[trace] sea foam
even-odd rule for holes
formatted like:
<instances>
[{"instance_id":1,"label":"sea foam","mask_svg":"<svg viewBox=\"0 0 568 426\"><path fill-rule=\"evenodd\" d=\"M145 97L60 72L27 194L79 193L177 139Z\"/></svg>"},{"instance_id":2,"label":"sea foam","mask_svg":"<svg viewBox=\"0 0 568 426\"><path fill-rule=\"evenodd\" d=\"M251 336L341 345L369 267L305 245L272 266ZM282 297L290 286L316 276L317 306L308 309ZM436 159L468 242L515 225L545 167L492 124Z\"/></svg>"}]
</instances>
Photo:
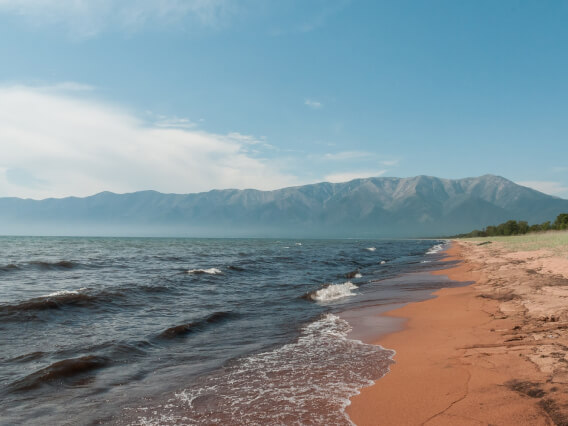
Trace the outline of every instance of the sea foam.
<instances>
[{"instance_id":1,"label":"sea foam","mask_svg":"<svg viewBox=\"0 0 568 426\"><path fill-rule=\"evenodd\" d=\"M239 424L261 425L302 424L323 424L346 425L352 424L345 411L351 397L357 394L362 387L368 386L388 372L394 351L346 338L351 328L347 322L333 314L325 314L319 319L303 327L297 340L269 351L250 355L230 363L221 371L196 381L189 387L177 393L160 407L140 407L132 413L138 416L133 423L147 425L204 424L233 424L237 418Z\"/></svg>"},{"instance_id":2,"label":"sea foam","mask_svg":"<svg viewBox=\"0 0 568 426\"><path fill-rule=\"evenodd\" d=\"M443 250L443 245L441 244L436 244L427 251L426 254L435 254Z\"/></svg>"},{"instance_id":3,"label":"sea foam","mask_svg":"<svg viewBox=\"0 0 568 426\"><path fill-rule=\"evenodd\" d=\"M210 275L222 274L222 272L220 269L214 268L210 268L206 269L191 269L187 271L186 272L186 273L191 274L212 274Z\"/></svg>"},{"instance_id":4,"label":"sea foam","mask_svg":"<svg viewBox=\"0 0 568 426\"><path fill-rule=\"evenodd\" d=\"M40 297L48 298L61 296L72 295L77 295L82 291L87 290L84 287L77 290L63 290L57 291Z\"/></svg>"},{"instance_id":5,"label":"sea foam","mask_svg":"<svg viewBox=\"0 0 568 426\"><path fill-rule=\"evenodd\" d=\"M323 302L335 300L354 295L353 290L357 289L358 287L349 281L342 284L331 284L323 288L311 293L311 299L317 301Z\"/></svg>"}]
</instances>

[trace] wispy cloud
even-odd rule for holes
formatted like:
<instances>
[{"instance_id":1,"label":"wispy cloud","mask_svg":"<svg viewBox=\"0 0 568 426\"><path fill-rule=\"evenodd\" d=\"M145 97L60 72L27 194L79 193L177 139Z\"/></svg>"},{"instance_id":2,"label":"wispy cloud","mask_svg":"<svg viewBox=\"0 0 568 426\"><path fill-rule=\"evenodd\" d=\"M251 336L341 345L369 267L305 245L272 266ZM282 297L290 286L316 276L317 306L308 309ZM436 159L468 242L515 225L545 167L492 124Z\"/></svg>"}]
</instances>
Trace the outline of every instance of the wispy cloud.
<instances>
[{"instance_id":1,"label":"wispy cloud","mask_svg":"<svg viewBox=\"0 0 568 426\"><path fill-rule=\"evenodd\" d=\"M252 145L265 144L265 138L263 137L259 137L261 138L251 135L243 134L239 132L230 132L228 135L231 139L236 140L240 142L245 144Z\"/></svg>"},{"instance_id":2,"label":"wispy cloud","mask_svg":"<svg viewBox=\"0 0 568 426\"><path fill-rule=\"evenodd\" d=\"M382 165L390 167L396 166L399 164L400 160L396 159L398 160L384 160L380 162Z\"/></svg>"},{"instance_id":3,"label":"wispy cloud","mask_svg":"<svg viewBox=\"0 0 568 426\"><path fill-rule=\"evenodd\" d=\"M56 25L66 27L73 35L84 38L92 37L107 29L116 28L124 31L135 32L147 26L167 27L188 19L193 23L209 27L219 27L224 21L237 12L238 6L236 2L224 0L105 0L0 0L0 14L9 14L23 18L30 24L37 27L49 25Z\"/></svg>"},{"instance_id":4,"label":"wispy cloud","mask_svg":"<svg viewBox=\"0 0 568 426\"><path fill-rule=\"evenodd\" d=\"M528 187L547 194L552 195L564 197L568 197L568 187L565 183L554 181L521 181L516 183L520 185Z\"/></svg>"},{"instance_id":5,"label":"wispy cloud","mask_svg":"<svg viewBox=\"0 0 568 426\"><path fill-rule=\"evenodd\" d=\"M322 103L319 101L312 99L308 99L305 99L304 104L309 107L313 109L319 109L323 107L323 103Z\"/></svg>"},{"instance_id":6,"label":"wispy cloud","mask_svg":"<svg viewBox=\"0 0 568 426\"><path fill-rule=\"evenodd\" d=\"M180 128L187 129L196 127L196 123L192 122L189 118L181 118L174 116L175 117L160 116L158 120L154 124L159 127L168 128Z\"/></svg>"},{"instance_id":7,"label":"wispy cloud","mask_svg":"<svg viewBox=\"0 0 568 426\"><path fill-rule=\"evenodd\" d=\"M0 138L2 145L0 160L0 196L19 196L35 198L56 197L73 195L84 196L102 191L127 192L146 189L182 193L208 190L214 188L247 188L272 189L295 184L299 181L293 176L283 173L276 163L267 160L255 158L245 152L249 140L254 138L239 133L216 134L180 126L168 126L150 125L145 121L111 104L87 99L79 92L74 94L50 92L30 87L0 87Z\"/></svg>"},{"instance_id":8,"label":"wispy cloud","mask_svg":"<svg viewBox=\"0 0 568 426\"><path fill-rule=\"evenodd\" d=\"M336 183L342 182L346 182L352 180L361 178L378 177L384 175L388 170L377 170L375 171L364 171L346 172L330 174L325 176L325 181Z\"/></svg>"}]
</instances>

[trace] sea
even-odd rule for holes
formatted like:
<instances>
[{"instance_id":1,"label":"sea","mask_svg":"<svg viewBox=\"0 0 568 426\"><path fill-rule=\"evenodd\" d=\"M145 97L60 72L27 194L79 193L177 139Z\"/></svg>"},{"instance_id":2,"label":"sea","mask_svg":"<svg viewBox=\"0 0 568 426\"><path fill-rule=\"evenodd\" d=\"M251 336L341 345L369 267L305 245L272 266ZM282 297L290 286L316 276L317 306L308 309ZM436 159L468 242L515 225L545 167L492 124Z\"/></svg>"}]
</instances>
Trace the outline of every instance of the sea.
<instances>
[{"instance_id":1,"label":"sea","mask_svg":"<svg viewBox=\"0 0 568 426\"><path fill-rule=\"evenodd\" d=\"M395 351L371 343L381 334L402 326L378 315L408 302L427 299L438 288L460 285L428 272L448 265L443 254L445 240L325 240L27 237L0 237L0 424L61 425L115 425L224 424L271 425L352 424L345 411L351 397L390 371Z\"/></svg>"}]
</instances>

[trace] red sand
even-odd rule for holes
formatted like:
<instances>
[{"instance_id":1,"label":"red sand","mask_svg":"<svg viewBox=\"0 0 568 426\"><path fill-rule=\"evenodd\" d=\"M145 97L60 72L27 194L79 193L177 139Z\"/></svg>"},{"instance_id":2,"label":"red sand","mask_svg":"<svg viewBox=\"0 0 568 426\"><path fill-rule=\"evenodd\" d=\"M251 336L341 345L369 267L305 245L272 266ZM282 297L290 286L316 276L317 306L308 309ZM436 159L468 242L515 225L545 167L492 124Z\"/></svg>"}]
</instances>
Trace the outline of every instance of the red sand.
<instances>
[{"instance_id":1,"label":"red sand","mask_svg":"<svg viewBox=\"0 0 568 426\"><path fill-rule=\"evenodd\" d=\"M353 422L359 425L536 425L566 424L568 380L562 380L561 367L555 381L553 373L543 372L540 366L531 361L531 357L543 342L534 338L534 333L523 332L529 326L543 327L540 323L531 325L522 309L505 314L499 306L510 302L508 294L501 298L502 281L494 282L494 274L487 266L497 254L481 248L454 243L448 251L449 255L462 261L457 267L437 272L457 281L477 281L474 285L437 291L434 299L407 305L384 315L407 319L405 330L382 337L375 343L396 350L395 362L388 374L353 398L347 411ZM566 347L557 339L550 344L566 357ZM507 273L498 276L506 280L511 274Z\"/></svg>"}]
</instances>

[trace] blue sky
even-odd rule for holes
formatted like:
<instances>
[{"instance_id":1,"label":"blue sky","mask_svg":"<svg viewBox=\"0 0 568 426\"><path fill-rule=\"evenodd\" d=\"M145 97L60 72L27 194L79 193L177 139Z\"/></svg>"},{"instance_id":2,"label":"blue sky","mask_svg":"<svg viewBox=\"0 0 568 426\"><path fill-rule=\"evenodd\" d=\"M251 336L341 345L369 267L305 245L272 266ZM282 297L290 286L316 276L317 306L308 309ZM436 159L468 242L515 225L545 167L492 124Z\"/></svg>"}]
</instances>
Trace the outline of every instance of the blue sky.
<instances>
[{"instance_id":1,"label":"blue sky","mask_svg":"<svg viewBox=\"0 0 568 426\"><path fill-rule=\"evenodd\" d=\"M229 187L267 189L326 180L339 181L368 176L412 176L424 174L452 179L494 173L557 196L568 198L568 1L399 1L129 0L0 0L0 186L0 196L44 197L92 194L104 190L124 192L146 189L182 193Z\"/></svg>"}]
</instances>

